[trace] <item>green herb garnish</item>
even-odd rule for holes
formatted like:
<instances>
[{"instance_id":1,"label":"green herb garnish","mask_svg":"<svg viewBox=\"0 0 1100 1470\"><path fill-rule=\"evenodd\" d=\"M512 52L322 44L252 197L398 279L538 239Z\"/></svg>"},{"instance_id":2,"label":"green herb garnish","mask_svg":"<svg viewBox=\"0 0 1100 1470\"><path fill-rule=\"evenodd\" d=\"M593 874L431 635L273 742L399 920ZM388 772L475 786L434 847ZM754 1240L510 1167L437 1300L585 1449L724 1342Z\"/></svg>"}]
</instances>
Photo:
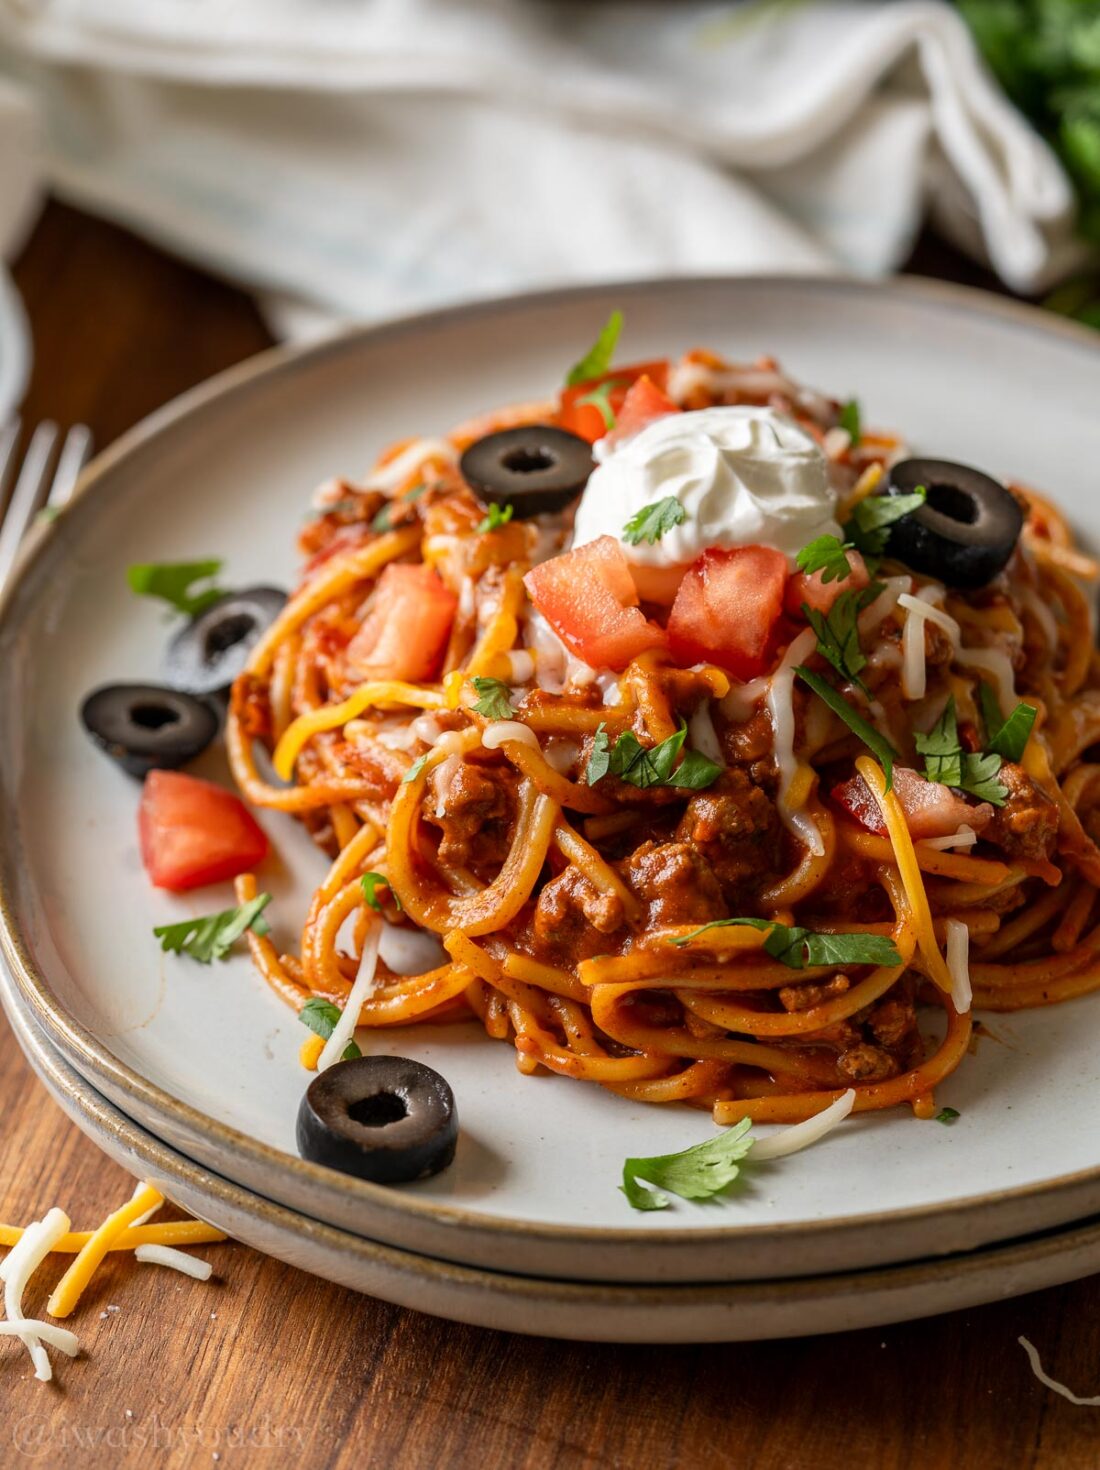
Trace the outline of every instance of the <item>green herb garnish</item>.
<instances>
[{"instance_id":1,"label":"green herb garnish","mask_svg":"<svg viewBox=\"0 0 1100 1470\"><path fill-rule=\"evenodd\" d=\"M950 1125L961 1116L959 1111L951 1107L944 1107L935 1117L936 1122L946 1125Z\"/></svg>"},{"instance_id":2,"label":"green herb garnish","mask_svg":"<svg viewBox=\"0 0 1100 1470\"><path fill-rule=\"evenodd\" d=\"M609 371L623 326L623 313L617 309L612 312L593 345L583 357L571 368L566 377L566 386L575 386L602 376Z\"/></svg>"},{"instance_id":3,"label":"green herb garnish","mask_svg":"<svg viewBox=\"0 0 1100 1470\"><path fill-rule=\"evenodd\" d=\"M514 511L514 506L509 504L503 508L496 502L491 502L485 516L476 528L479 533L483 534L495 531L509 523L512 519Z\"/></svg>"},{"instance_id":4,"label":"green herb garnish","mask_svg":"<svg viewBox=\"0 0 1100 1470\"><path fill-rule=\"evenodd\" d=\"M627 385L627 379L609 379L578 398L576 402L577 406L591 405L597 409L603 420L605 430L610 431L615 427L616 417L610 405L610 394L618 389Z\"/></svg>"},{"instance_id":5,"label":"green herb garnish","mask_svg":"<svg viewBox=\"0 0 1100 1470\"><path fill-rule=\"evenodd\" d=\"M155 927L152 932L161 942L163 952L186 954L201 963L208 964L227 955L233 945L248 929L261 936L269 932L270 927L261 912L271 900L271 894L261 893L252 900L237 907L211 915L192 918L171 924Z\"/></svg>"},{"instance_id":6,"label":"green herb garnish","mask_svg":"<svg viewBox=\"0 0 1100 1470\"><path fill-rule=\"evenodd\" d=\"M926 779L958 789L999 806L1004 806L1008 791L996 778L1002 763L1001 754L994 752L979 754L963 751L958 734L955 700L952 695L934 729L927 734L916 732L913 738L917 752L924 757L924 774ZM1030 721L1026 730L1030 733Z\"/></svg>"},{"instance_id":7,"label":"green herb garnish","mask_svg":"<svg viewBox=\"0 0 1100 1470\"><path fill-rule=\"evenodd\" d=\"M412 503L425 493L427 486L422 483L414 487L405 494L381 507L371 521L371 529L376 532L387 532L393 529L392 514L395 509L403 505Z\"/></svg>"},{"instance_id":8,"label":"green herb garnish","mask_svg":"<svg viewBox=\"0 0 1100 1470\"><path fill-rule=\"evenodd\" d=\"M867 964L891 966L901 964L901 957L892 940L885 936L862 933L821 933L797 926L788 926L772 920L742 917L711 921L690 934L668 941L679 948L712 928L742 926L768 932L763 948L771 956L792 969L800 970L808 966L832 966Z\"/></svg>"},{"instance_id":9,"label":"green herb garnish","mask_svg":"<svg viewBox=\"0 0 1100 1470\"><path fill-rule=\"evenodd\" d=\"M673 496L668 496L644 507L628 520L623 527L621 539L632 546L645 542L652 545L659 541L666 532L676 527L686 519L687 513L682 504Z\"/></svg>"},{"instance_id":10,"label":"green herb garnish","mask_svg":"<svg viewBox=\"0 0 1100 1470\"><path fill-rule=\"evenodd\" d=\"M821 579L824 584L847 578L851 572L851 566L846 553L855 549L852 543L842 541L834 535L826 534L814 539L799 551L796 561L799 570L809 576L821 571Z\"/></svg>"},{"instance_id":11,"label":"green herb garnish","mask_svg":"<svg viewBox=\"0 0 1100 1470\"><path fill-rule=\"evenodd\" d=\"M585 773L587 784L594 785L607 774L616 775L629 784L642 789L657 786L699 790L711 785L721 773L722 768L697 751L686 750L679 765L674 766L686 739L687 725L682 720L677 733L651 748L644 747L631 731L623 732L612 747L602 723L597 729Z\"/></svg>"},{"instance_id":12,"label":"green herb garnish","mask_svg":"<svg viewBox=\"0 0 1100 1470\"><path fill-rule=\"evenodd\" d=\"M183 615L190 618L197 617L225 594L215 586L207 586L195 591L195 583L207 582L216 576L223 566L222 560L212 558L193 562L133 564L128 567L127 578L130 589L139 595L162 599Z\"/></svg>"},{"instance_id":13,"label":"green herb garnish","mask_svg":"<svg viewBox=\"0 0 1100 1470\"><path fill-rule=\"evenodd\" d=\"M667 1208L671 1201L660 1190L667 1190L685 1199L695 1200L712 1198L728 1186L740 1172L739 1165L751 1148L754 1141L749 1134L751 1119L744 1120L714 1137L678 1153L647 1158L628 1158L624 1163L621 1189L634 1209L650 1211ZM642 1179L659 1188L650 1190L639 1184Z\"/></svg>"},{"instance_id":14,"label":"green herb garnish","mask_svg":"<svg viewBox=\"0 0 1100 1470\"><path fill-rule=\"evenodd\" d=\"M479 697L472 707L473 711L490 720L508 720L514 716L515 711L511 703L509 686L503 680L482 676L474 676L472 680L473 686Z\"/></svg>"},{"instance_id":15,"label":"green herb garnish","mask_svg":"<svg viewBox=\"0 0 1100 1470\"><path fill-rule=\"evenodd\" d=\"M429 753L425 753L416 759L406 772L402 779L402 784L410 783L418 778L423 770L428 758Z\"/></svg>"},{"instance_id":16,"label":"green herb garnish","mask_svg":"<svg viewBox=\"0 0 1100 1470\"><path fill-rule=\"evenodd\" d=\"M926 489L922 486L916 488L911 494L894 496L885 495L869 496L858 502L843 529L845 537L864 555L875 557L884 554L887 544L889 528L898 521L921 508L926 500Z\"/></svg>"},{"instance_id":17,"label":"green herb garnish","mask_svg":"<svg viewBox=\"0 0 1100 1470\"><path fill-rule=\"evenodd\" d=\"M1037 714L1036 707L1020 701L1006 721L987 738L988 749L1008 761L1018 763L1021 759L1030 738Z\"/></svg>"},{"instance_id":18,"label":"green herb garnish","mask_svg":"<svg viewBox=\"0 0 1100 1470\"><path fill-rule=\"evenodd\" d=\"M848 433L853 447L859 444L861 437L861 413L859 401L853 397L843 404L840 410L838 418L838 426Z\"/></svg>"},{"instance_id":19,"label":"green herb garnish","mask_svg":"<svg viewBox=\"0 0 1100 1470\"><path fill-rule=\"evenodd\" d=\"M321 997L315 996L308 999L298 1013L298 1019L314 1033L327 1041L330 1037L342 1013L335 1004ZM361 1050L354 1040L350 1040L342 1055L341 1060L352 1060L362 1056Z\"/></svg>"},{"instance_id":20,"label":"green herb garnish","mask_svg":"<svg viewBox=\"0 0 1100 1470\"><path fill-rule=\"evenodd\" d=\"M888 792L892 786L893 763L900 758L889 741L864 719L854 707L831 685L823 678L802 665L795 668L796 675L826 704L871 751L881 763L885 776L885 787Z\"/></svg>"},{"instance_id":21,"label":"green herb garnish","mask_svg":"<svg viewBox=\"0 0 1100 1470\"><path fill-rule=\"evenodd\" d=\"M823 614L804 603L801 610L817 636L817 650L837 671L844 679L866 690L858 676L867 663L859 638L858 619L860 612L880 594L882 588L881 584L874 583L861 590L851 589L839 595L828 614Z\"/></svg>"},{"instance_id":22,"label":"green herb garnish","mask_svg":"<svg viewBox=\"0 0 1100 1470\"><path fill-rule=\"evenodd\" d=\"M377 888L382 887L388 888L398 911L402 911L403 906L399 897L392 888L387 877L376 872L370 871L361 875L360 882L366 904L377 912L382 913L382 905L377 896Z\"/></svg>"}]
</instances>

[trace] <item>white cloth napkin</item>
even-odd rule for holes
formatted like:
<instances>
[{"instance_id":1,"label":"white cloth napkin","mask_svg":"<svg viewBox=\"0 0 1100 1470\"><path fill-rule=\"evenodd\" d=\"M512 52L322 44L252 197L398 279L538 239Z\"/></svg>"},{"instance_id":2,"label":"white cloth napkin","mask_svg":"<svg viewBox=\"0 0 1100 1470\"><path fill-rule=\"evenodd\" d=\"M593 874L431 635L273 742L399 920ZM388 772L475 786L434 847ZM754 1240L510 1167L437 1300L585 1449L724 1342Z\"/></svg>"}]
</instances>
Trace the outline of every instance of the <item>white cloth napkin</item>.
<instances>
[{"instance_id":1,"label":"white cloth napkin","mask_svg":"<svg viewBox=\"0 0 1100 1470\"><path fill-rule=\"evenodd\" d=\"M844 269L875 276L903 261L932 195L943 228L991 262L1011 287L1032 291L1063 269L1071 251L1072 194L1058 161L991 83L956 12L939 2L722 4L622 0L43 0L0 0L0 68L22 82L44 115L46 178L60 192L269 295L285 330L301 333L320 319L376 317L462 298L553 284L669 273Z\"/></svg>"}]
</instances>

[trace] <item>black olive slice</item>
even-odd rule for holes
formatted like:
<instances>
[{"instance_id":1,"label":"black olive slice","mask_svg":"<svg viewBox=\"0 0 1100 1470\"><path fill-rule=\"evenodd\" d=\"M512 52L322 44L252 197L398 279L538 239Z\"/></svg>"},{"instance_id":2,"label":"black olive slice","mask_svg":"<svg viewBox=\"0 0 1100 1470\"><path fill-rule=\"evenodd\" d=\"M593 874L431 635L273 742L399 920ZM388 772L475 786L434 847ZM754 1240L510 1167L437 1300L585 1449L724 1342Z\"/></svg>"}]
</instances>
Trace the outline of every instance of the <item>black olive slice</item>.
<instances>
[{"instance_id":1,"label":"black olive slice","mask_svg":"<svg viewBox=\"0 0 1100 1470\"><path fill-rule=\"evenodd\" d=\"M300 1104L296 1128L297 1146L302 1157L355 1176L381 1183L407 1182L438 1173L453 1161L459 1131L453 1091L443 1077L431 1068L408 1058L372 1055L335 1063L319 1074L309 1086Z\"/></svg>"},{"instance_id":2,"label":"black olive slice","mask_svg":"<svg viewBox=\"0 0 1100 1470\"><path fill-rule=\"evenodd\" d=\"M515 519L526 519L542 513L562 510L583 491L595 467L588 441L556 426L536 425L502 430L479 439L467 448L460 461L461 474L482 504L512 505Z\"/></svg>"},{"instance_id":3,"label":"black olive slice","mask_svg":"<svg viewBox=\"0 0 1100 1470\"><path fill-rule=\"evenodd\" d=\"M1005 567L1016 547L1024 522L1024 511L1015 497L997 481L975 468L943 460L911 458L892 466L885 494L906 495L923 485L928 495L924 506L894 523L888 530L887 553L914 570L932 576L950 586L966 590L985 586Z\"/></svg>"},{"instance_id":4,"label":"black olive slice","mask_svg":"<svg viewBox=\"0 0 1100 1470\"><path fill-rule=\"evenodd\" d=\"M81 720L94 742L131 775L142 779L151 769L177 769L199 755L215 738L220 720L209 704L184 692L156 685L121 684L100 687L87 696L81 708Z\"/></svg>"},{"instance_id":5,"label":"black olive slice","mask_svg":"<svg viewBox=\"0 0 1100 1470\"><path fill-rule=\"evenodd\" d=\"M225 595L179 631L168 644L163 663L164 676L171 686L194 694L205 695L225 692L243 669L253 645L278 615L286 601L286 594L276 588L258 586Z\"/></svg>"}]
</instances>

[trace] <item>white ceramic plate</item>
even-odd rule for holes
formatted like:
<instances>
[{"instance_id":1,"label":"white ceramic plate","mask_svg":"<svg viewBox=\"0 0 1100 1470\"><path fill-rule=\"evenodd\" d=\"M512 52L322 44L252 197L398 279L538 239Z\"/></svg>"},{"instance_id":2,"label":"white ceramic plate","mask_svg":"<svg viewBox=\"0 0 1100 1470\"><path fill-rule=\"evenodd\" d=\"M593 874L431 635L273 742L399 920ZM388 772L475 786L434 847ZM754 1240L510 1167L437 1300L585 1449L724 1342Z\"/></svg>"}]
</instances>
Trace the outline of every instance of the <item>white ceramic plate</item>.
<instances>
[{"instance_id":1,"label":"white ceramic plate","mask_svg":"<svg viewBox=\"0 0 1100 1470\"><path fill-rule=\"evenodd\" d=\"M965 1249L1100 1212L1100 1051L1092 1041L1100 1003L1089 999L1003 1021L941 1093L963 1116L953 1128L917 1123L900 1112L856 1119L817 1150L754 1172L731 1198L707 1207L681 1203L658 1216L632 1214L617 1188L624 1156L672 1151L707 1135L708 1121L690 1110L648 1108L557 1077L521 1078L509 1049L468 1027L411 1030L363 1040L434 1063L454 1084L464 1130L456 1165L431 1182L384 1191L294 1160L293 1121L305 1078L295 1062L303 1030L239 957L209 969L158 953L152 925L224 905L221 890L173 900L144 881L135 840L136 787L87 743L76 718L82 693L101 681L154 676L167 631L156 609L125 590L129 561L224 555L230 583L291 579L294 535L313 484L334 473L356 474L387 439L442 428L488 405L550 390L614 304L627 311L626 354L644 357L703 342L739 358L774 351L795 375L842 394L858 392L872 421L903 426L915 444L1049 487L1084 528L1100 532L1093 480L1100 457L1100 352L1086 331L966 292L901 283L882 288L823 281L695 281L566 292L451 311L367 331L302 353L282 352L228 375L157 415L94 464L73 507L36 544L0 615L0 713L3 942L21 991L72 1065L144 1127L241 1185L360 1234L440 1257L534 1274L603 1280L706 1281L817 1274ZM325 862L292 821L263 816L280 856L263 873L276 929L290 941Z\"/></svg>"},{"instance_id":2,"label":"white ceramic plate","mask_svg":"<svg viewBox=\"0 0 1100 1470\"><path fill-rule=\"evenodd\" d=\"M268 1201L199 1167L152 1136L104 1099L59 1055L9 988L3 995L4 1007L25 1055L56 1103L101 1149L135 1176L150 1181L178 1205L255 1248L317 1276L399 1305L469 1324L531 1335L624 1342L742 1341L853 1330L959 1310L1073 1280L1100 1268L1100 1222L1092 1221L1062 1231L969 1254L874 1271L799 1279L695 1286L611 1285L541 1279L453 1265L368 1241Z\"/></svg>"}]
</instances>

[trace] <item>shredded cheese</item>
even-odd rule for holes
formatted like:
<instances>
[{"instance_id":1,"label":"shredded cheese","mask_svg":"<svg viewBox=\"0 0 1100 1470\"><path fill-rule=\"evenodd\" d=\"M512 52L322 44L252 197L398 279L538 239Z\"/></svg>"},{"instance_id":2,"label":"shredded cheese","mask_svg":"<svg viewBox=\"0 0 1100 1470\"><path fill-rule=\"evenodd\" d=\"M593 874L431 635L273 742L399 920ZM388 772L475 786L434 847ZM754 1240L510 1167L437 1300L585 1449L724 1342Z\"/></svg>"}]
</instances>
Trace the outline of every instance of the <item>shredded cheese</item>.
<instances>
[{"instance_id":1,"label":"shredded cheese","mask_svg":"<svg viewBox=\"0 0 1100 1470\"><path fill-rule=\"evenodd\" d=\"M71 1314L101 1261L109 1249L111 1242L153 1205L163 1203L163 1195L149 1184L142 1186L127 1204L110 1215L92 1234L56 1287L47 1304L47 1313L56 1318L65 1318Z\"/></svg>"},{"instance_id":2,"label":"shredded cheese","mask_svg":"<svg viewBox=\"0 0 1100 1470\"><path fill-rule=\"evenodd\" d=\"M897 602L906 612L903 631L902 693L909 700L924 698L927 680L925 643L926 623L931 622L940 628L950 639L954 651L958 649L961 636L961 631L957 622L941 609L933 605L932 598L941 595L939 588L925 587L915 597L906 591L898 595Z\"/></svg>"},{"instance_id":3,"label":"shredded cheese","mask_svg":"<svg viewBox=\"0 0 1100 1470\"><path fill-rule=\"evenodd\" d=\"M365 683L346 699L338 703L326 705L297 717L280 738L271 761L281 780L292 780L296 760L304 745L314 734L342 727L369 707L388 705L405 705L433 710L445 707L444 697L438 693L396 680L381 680Z\"/></svg>"},{"instance_id":4,"label":"shredded cheese","mask_svg":"<svg viewBox=\"0 0 1100 1470\"><path fill-rule=\"evenodd\" d=\"M135 1250L135 1257L139 1262L162 1265L198 1280L208 1280L212 1273L212 1265L207 1261L189 1256L183 1252L167 1246L149 1244L138 1246Z\"/></svg>"},{"instance_id":5,"label":"shredded cheese","mask_svg":"<svg viewBox=\"0 0 1100 1470\"><path fill-rule=\"evenodd\" d=\"M375 990L378 954L382 931L381 921L377 919L371 922L365 936L358 971L343 1010L317 1060L316 1067L319 1073L341 1059L348 1044L353 1038L362 1005Z\"/></svg>"},{"instance_id":6,"label":"shredded cheese","mask_svg":"<svg viewBox=\"0 0 1100 1470\"><path fill-rule=\"evenodd\" d=\"M946 850L954 848L966 848L974 846L978 840L978 834L967 825L963 823L955 833L920 839L917 845L926 848L937 850Z\"/></svg>"},{"instance_id":7,"label":"shredded cheese","mask_svg":"<svg viewBox=\"0 0 1100 1470\"><path fill-rule=\"evenodd\" d=\"M325 1038L315 1034L311 1034L302 1043L299 1050L299 1063L305 1069L311 1071L316 1070L318 1060L324 1048Z\"/></svg>"},{"instance_id":8,"label":"shredded cheese","mask_svg":"<svg viewBox=\"0 0 1100 1470\"><path fill-rule=\"evenodd\" d=\"M870 756L859 756L856 762L857 769L872 792L881 810L911 912L920 951L927 965L930 978L945 993L952 994L953 981L936 940L931 911L910 832L902 809L895 792L886 790L884 773Z\"/></svg>"},{"instance_id":9,"label":"shredded cheese","mask_svg":"<svg viewBox=\"0 0 1100 1470\"><path fill-rule=\"evenodd\" d=\"M446 441L433 439L417 439L385 464L370 471L366 478L366 484L368 488L390 491L397 491L429 458L439 458L448 463L453 463L456 457L455 447Z\"/></svg>"},{"instance_id":10,"label":"shredded cheese","mask_svg":"<svg viewBox=\"0 0 1100 1470\"><path fill-rule=\"evenodd\" d=\"M714 726L709 700L704 699L688 720L688 738L690 746L716 764L724 768L727 764L723 750Z\"/></svg>"},{"instance_id":11,"label":"shredded cheese","mask_svg":"<svg viewBox=\"0 0 1100 1470\"><path fill-rule=\"evenodd\" d=\"M4 1283L4 1309L10 1324L26 1322L22 1305L23 1294L32 1276L53 1248L55 1242L69 1232L71 1222L64 1212L54 1207L41 1220L28 1227L19 1242L0 1265L0 1278ZM24 1344L34 1365L36 1378L44 1382L52 1379L52 1369L35 1324L28 1322L25 1329L11 1328Z\"/></svg>"},{"instance_id":12,"label":"shredded cheese","mask_svg":"<svg viewBox=\"0 0 1100 1470\"><path fill-rule=\"evenodd\" d=\"M958 919L950 918L945 921L947 941L946 963L952 981L951 1000L958 1014L964 1014L971 1009L973 999L969 968L969 927Z\"/></svg>"},{"instance_id":13,"label":"shredded cheese","mask_svg":"<svg viewBox=\"0 0 1100 1470\"><path fill-rule=\"evenodd\" d=\"M1100 1396L1082 1397L1073 1393L1068 1387L1047 1375L1043 1369L1037 1349L1026 1337L1021 1335L1017 1339L1027 1354L1032 1371L1038 1380L1053 1391L1077 1406L1100 1407Z\"/></svg>"},{"instance_id":14,"label":"shredded cheese","mask_svg":"<svg viewBox=\"0 0 1100 1470\"><path fill-rule=\"evenodd\" d=\"M131 1226L111 1243L110 1252L132 1251L138 1244L203 1244L220 1242L227 1238L225 1233L201 1221L185 1220L146 1226ZM70 1232L53 1243L52 1252L60 1254L78 1254L94 1233L89 1231ZM0 1247L15 1247L27 1232L24 1228L0 1222ZM0 1264L0 1281L3 1268Z\"/></svg>"},{"instance_id":15,"label":"shredded cheese","mask_svg":"<svg viewBox=\"0 0 1100 1470\"><path fill-rule=\"evenodd\" d=\"M785 1128L771 1137L754 1142L752 1156L754 1161L775 1159L795 1153L818 1141L842 1122L852 1111L856 1097L855 1089L848 1089L831 1104L810 1118Z\"/></svg>"},{"instance_id":16,"label":"shredded cheese","mask_svg":"<svg viewBox=\"0 0 1100 1470\"><path fill-rule=\"evenodd\" d=\"M793 640L768 686L766 703L773 727L775 756L779 774L778 808L784 824L800 838L815 856L822 856L825 851L824 842L819 829L807 811L799 809L792 801L792 790L799 772L799 763L794 752L796 726L793 702L794 669L812 653L816 645L816 635L812 629L808 629Z\"/></svg>"},{"instance_id":17,"label":"shredded cheese","mask_svg":"<svg viewBox=\"0 0 1100 1470\"><path fill-rule=\"evenodd\" d=\"M484 728L482 734L482 743L485 748L495 750L505 743L513 741L529 745L537 750L541 749L537 736L529 727L517 721L499 720L488 723Z\"/></svg>"}]
</instances>

